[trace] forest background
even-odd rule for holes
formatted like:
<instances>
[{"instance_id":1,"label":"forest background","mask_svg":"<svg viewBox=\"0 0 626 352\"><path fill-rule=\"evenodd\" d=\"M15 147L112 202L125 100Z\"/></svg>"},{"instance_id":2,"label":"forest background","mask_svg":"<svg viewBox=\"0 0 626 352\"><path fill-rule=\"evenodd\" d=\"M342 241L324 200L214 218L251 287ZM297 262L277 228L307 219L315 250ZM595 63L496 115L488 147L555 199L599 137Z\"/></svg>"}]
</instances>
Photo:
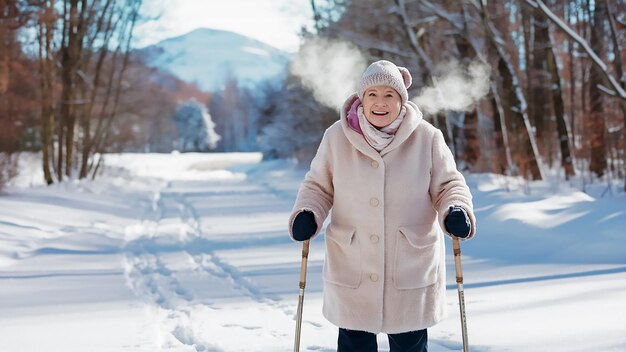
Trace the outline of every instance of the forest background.
<instances>
[{"instance_id":1,"label":"forest background","mask_svg":"<svg viewBox=\"0 0 626 352\"><path fill-rule=\"evenodd\" d=\"M409 94L426 113L426 119L441 129L462 171L520 176L528 180L552 178L574 182L583 190L591 183L621 184L626 191L626 76L624 72L626 28L626 1L616 0L389 1L311 0L314 28L302 28L300 49L290 58L282 78L252 87L239 83L234 75L218 90L208 91L148 64L133 44L136 25L146 20L140 0L0 0L0 186L15 176L20 152L39 152L45 181L50 184L69 178L96 178L107 153L192 151L205 152L263 151L264 158L294 158L306 166L314 154L325 129L338 119L338 108L367 62L385 58L409 69L414 77Z\"/></svg>"}]
</instances>

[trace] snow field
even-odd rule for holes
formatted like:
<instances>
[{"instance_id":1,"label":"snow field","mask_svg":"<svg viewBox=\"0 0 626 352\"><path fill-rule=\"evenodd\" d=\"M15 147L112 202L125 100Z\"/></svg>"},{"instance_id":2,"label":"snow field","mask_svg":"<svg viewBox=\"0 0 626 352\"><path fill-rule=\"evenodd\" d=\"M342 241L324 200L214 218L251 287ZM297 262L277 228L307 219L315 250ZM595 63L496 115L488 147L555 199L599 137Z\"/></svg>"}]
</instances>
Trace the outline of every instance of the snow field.
<instances>
[{"instance_id":1,"label":"snow field","mask_svg":"<svg viewBox=\"0 0 626 352\"><path fill-rule=\"evenodd\" d=\"M94 181L71 181L49 187L37 186L33 174L25 174L0 200L0 351L291 351L295 326L301 247L287 238L286 221L305 170L286 160L261 162L260 154L188 154L127 154L106 156L106 173ZM587 194L563 185L556 191L543 182L526 185L494 175L469 175L479 226L476 239L462 244L463 266L470 346L472 351L626 351L626 246L623 235L626 224L626 197L620 193L600 198L601 190L590 189ZM321 316L322 294L323 236L311 242L305 298L301 351L335 351L337 330ZM453 260L448 240L448 318L428 331L430 351L458 351L462 348ZM380 351L389 350L385 334L378 335ZM23 166L35 172L32 161Z\"/></svg>"}]
</instances>

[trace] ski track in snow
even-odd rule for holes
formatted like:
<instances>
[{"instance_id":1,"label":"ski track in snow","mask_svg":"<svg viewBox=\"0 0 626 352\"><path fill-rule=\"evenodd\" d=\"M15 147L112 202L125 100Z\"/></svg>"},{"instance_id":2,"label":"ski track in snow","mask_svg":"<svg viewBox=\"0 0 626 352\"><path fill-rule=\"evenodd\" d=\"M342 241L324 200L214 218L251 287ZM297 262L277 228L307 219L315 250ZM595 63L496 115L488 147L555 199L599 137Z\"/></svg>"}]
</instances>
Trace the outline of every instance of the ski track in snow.
<instances>
[{"instance_id":1,"label":"ski track in snow","mask_svg":"<svg viewBox=\"0 0 626 352\"><path fill-rule=\"evenodd\" d=\"M156 310L153 314L159 330L169 333L176 341L164 337L163 347L176 347L177 342L196 351L223 351L220 347L212 345L196 333L193 324L195 310L201 305L211 310L220 309L213 306L210 300L202 302L183 284L180 278L182 271L170 267L165 256L175 253L187 257L189 266L194 273L201 272L213 282L223 282L225 286L233 288L239 295L281 311L290 319L293 315L293 309L275 299L265 295L261 289L245 278L238 268L222 260L211 248L193 248L194 240L201 243L207 240L202 231L202 221L192 203L188 201L186 191L176 189L176 183L168 182L153 198L153 202L144 206L143 213L142 226L145 230L140 236L128 242L124 265L127 282L134 294ZM249 330L262 330L261 326L250 326L235 324L223 324L223 328L241 328ZM241 193L236 191L232 196L239 197ZM268 187L264 187L268 192L273 191ZM221 196L218 191L215 196Z\"/></svg>"}]
</instances>

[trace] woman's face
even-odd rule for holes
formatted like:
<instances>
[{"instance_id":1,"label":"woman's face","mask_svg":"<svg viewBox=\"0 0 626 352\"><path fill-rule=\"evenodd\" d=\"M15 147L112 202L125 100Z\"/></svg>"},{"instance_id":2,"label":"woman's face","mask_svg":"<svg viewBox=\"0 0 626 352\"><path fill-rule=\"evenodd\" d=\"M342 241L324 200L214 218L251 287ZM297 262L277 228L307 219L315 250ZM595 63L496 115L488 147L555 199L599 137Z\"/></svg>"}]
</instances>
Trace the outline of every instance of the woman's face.
<instances>
[{"instance_id":1,"label":"woman's face","mask_svg":"<svg viewBox=\"0 0 626 352\"><path fill-rule=\"evenodd\" d=\"M400 95L392 88L387 86L375 86L367 89L364 93L363 102L362 101L365 116L370 123L376 127L379 128L385 127L395 120L398 116L402 107Z\"/></svg>"}]
</instances>

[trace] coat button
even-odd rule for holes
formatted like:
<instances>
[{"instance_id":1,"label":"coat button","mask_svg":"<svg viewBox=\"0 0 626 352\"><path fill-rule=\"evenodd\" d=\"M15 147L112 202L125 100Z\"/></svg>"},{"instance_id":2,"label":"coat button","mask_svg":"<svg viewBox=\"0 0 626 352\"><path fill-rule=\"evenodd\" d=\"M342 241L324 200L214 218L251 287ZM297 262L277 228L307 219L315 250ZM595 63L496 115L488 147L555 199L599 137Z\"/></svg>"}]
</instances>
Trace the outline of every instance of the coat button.
<instances>
[{"instance_id":1,"label":"coat button","mask_svg":"<svg viewBox=\"0 0 626 352\"><path fill-rule=\"evenodd\" d=\"M371 281L373 282L377 282L379 278L377 274L373 273L372 272L369 276Z\"/></svg>"},{"instance_id":2,"label":"coat button","mask_svg":"<svg viewBox=\"0 0 626 352\"><path fill-rule=\"evenodd\" d=\"M372 160L371 165L373 168L377 168L379 167L379 163L375 160Z\"/></svg>"},{"instance_id":3,"label":"coat button","mask_svg":"<svg viewBox=\"0 0 626 352\"><path fill-rule=\"evenodd\" d=\"M379 204L379 200L377 198L373 197L370 200L370 205L374 207L377 207Z\"/></svg>"},{"instance_id":4,"label":"coat button","mask_svg":"<svg viewBox=\"0 0 626 352\"><path fill-rule=\"evenodd\" d=\"M370 241L375 244L379 242L379 236L377 235L371 235L370 237Z\"/></svg>"}]
</instances>

